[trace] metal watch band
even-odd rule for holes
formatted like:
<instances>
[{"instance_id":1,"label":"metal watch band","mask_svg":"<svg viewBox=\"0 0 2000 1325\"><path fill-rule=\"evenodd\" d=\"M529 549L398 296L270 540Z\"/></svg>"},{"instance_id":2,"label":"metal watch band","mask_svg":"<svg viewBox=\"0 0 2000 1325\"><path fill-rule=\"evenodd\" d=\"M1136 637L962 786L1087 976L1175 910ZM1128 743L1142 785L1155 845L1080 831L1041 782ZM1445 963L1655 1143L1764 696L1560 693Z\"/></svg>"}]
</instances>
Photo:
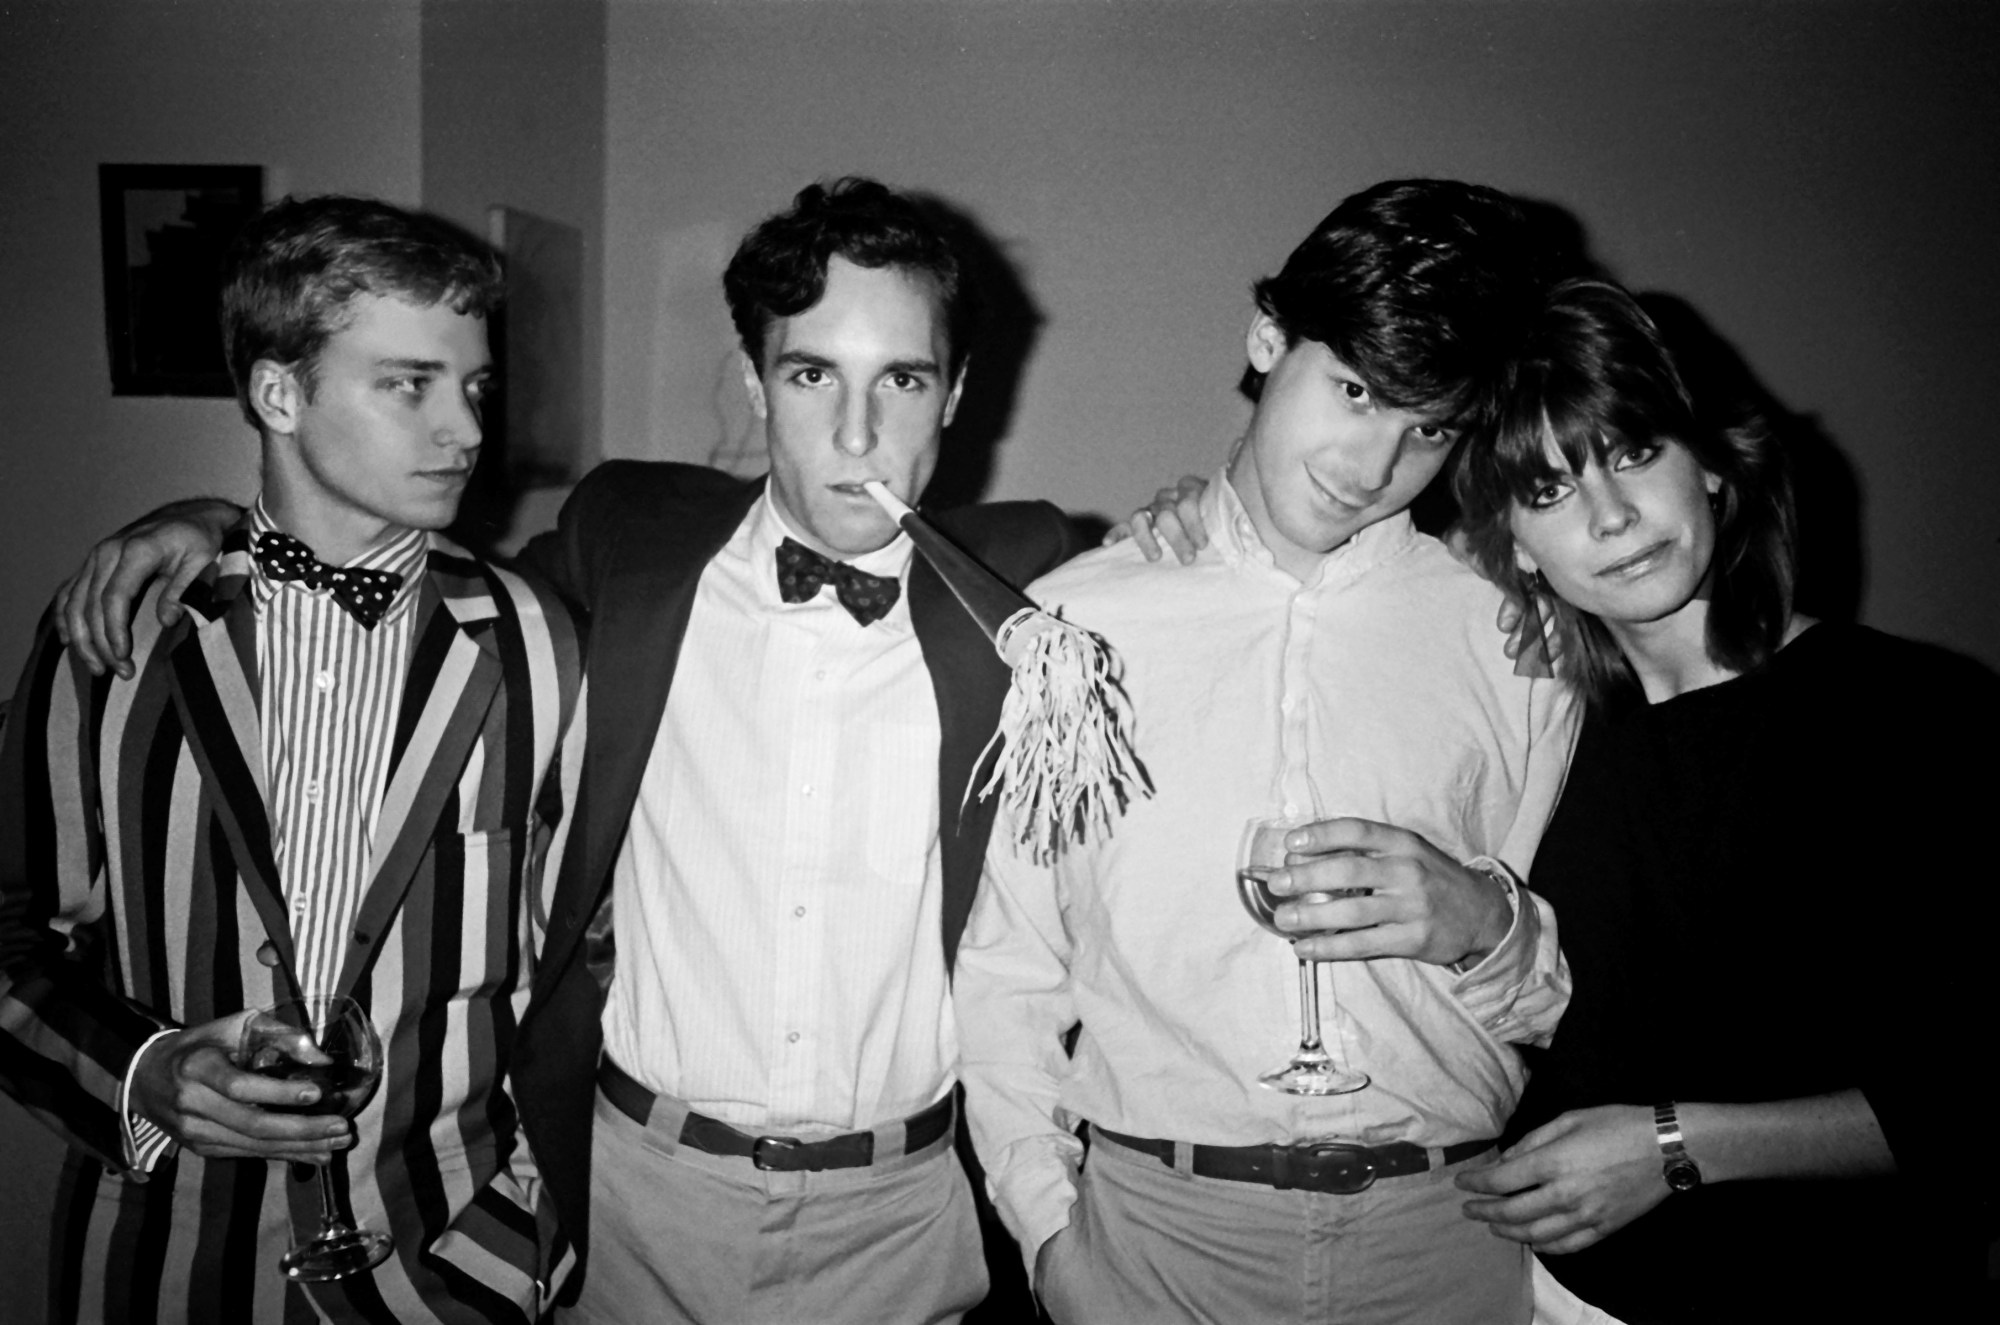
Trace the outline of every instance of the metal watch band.
<instances>
[{"instance_id":1,"label":"metal watch band","mask_svg":"<svg viewBox=\"0 0 2000 1325\"><path fill-rule=\"evenodd\" d=\"M1657 1142L1661 1151L1664 1180L1673 1191L1688 1191L1699 1185L1703 1179L1699 1167L1687 1152L1678 1119L1676 1104L1672 1101L1655 1105L1654 1116Z\"/></svg>"}]
</instances>

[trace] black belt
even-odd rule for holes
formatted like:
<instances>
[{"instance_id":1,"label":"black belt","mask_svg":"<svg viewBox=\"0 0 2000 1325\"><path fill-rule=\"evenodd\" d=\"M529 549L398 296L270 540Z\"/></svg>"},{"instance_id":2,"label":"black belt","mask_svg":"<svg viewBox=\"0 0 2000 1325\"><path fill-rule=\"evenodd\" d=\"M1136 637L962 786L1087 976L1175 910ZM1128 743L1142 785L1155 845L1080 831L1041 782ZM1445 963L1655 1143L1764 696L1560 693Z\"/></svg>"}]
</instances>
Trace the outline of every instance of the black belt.
<instances>
[{"instance_id":1,"label":"black belt","mask_svg":"<svg viewBox=\"0 0 2000 1325\"><path fill-rule=\"evenodd\" d=\"M1193 1144L1190 1168L1195 1175L1232 1181L1265 1184L1280 1190L1296 1189L1345 1194L1361 1192L1378 1179L1427 1172L1432 1168L1429 1149L1406 1141L1372 1147L1340 1142L1309 1142L1289 1146L1267 1145L1232 1147ZM1090 1129L1121 1146L1153 1156L1173 1168L1176 1143L1127 1136L1093 1124ZM1442 1165L1454 1164L1484 1152L1496 1143L1492 1140L1473 1140L1442 1148Z\"/></svg>"},{"instance_id":2,"label":"black belt","mask_svg":"<svg viewBox=\"0 0 2000 1325\"><path fill-rule=\"evenodd\" d=\"M727 1123L690 1111L680 1132L679 1143L710 1154L750 1158L757 1169L787 1172L866 1167L875 1161L875 1134L871 1131L848 1133L811 1141L784 1135L750 1135ZM597 1086L609 1102L642 1127L647 1125L656 1095L607 1058L601 1059ZM954 1122L954 1097L950 1095L898 1124L905 1129L904 1154L914 1154L946 1136Z\"/></svg>"}]
</instances>

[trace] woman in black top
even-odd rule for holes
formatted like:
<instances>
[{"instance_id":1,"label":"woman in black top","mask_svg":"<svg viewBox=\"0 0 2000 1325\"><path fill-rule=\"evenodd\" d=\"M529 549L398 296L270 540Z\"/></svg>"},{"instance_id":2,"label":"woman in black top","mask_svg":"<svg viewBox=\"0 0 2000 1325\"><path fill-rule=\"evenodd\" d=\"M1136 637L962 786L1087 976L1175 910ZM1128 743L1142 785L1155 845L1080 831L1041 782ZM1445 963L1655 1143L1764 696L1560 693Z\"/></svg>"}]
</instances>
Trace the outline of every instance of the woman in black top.
<instances>
[{"instance_id":1,"label":"woman in black top","mask_svg":"<svg viewBox=\"0 0 2000 1325\"><path fill-rule=\"evenodd\" d=\"M1543 1254L1549 1269L1581 1298L1628 1322L1976 1320L1999 1142L1987 1087L1995 1028L1993 868L1983 829L1999 809L2000 686L1981 667L1865 628L1817 623L1792 611L1794 518L1781 455L1760 428L1704 428L1649 317L1616 285L1580 280L1555 289L1530 330L1496 437L1469 448L1454 479L1473 553L1484 571L1540 616L1557 671L1581 687L1589 706L1562 800L1538 851L1531 883L1554 904L1576 991L1550 1048L1539 1053L1502 1162L1458 1180L1475 1195L1466 1212Z\"/></svg>"}]
</instances>

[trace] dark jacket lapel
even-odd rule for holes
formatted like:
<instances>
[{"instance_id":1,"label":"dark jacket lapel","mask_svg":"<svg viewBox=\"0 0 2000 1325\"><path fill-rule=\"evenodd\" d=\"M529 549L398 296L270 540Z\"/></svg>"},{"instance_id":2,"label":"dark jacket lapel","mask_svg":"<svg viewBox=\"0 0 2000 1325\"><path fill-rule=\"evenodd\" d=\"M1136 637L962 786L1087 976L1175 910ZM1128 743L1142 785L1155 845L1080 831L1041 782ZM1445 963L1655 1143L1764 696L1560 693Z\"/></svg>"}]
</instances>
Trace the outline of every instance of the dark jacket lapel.
<instances>
[{"instance_id":1,"label":"dark jacket lapel","mask_svg":"<svg viewBox=\"0 0 2000 1325\"><path fill-rule=\"evenodd\" d=\"M662 717L702 571L735 531L764 489L760 480L723 499L707 497L661 509L653 519L625 530L613 561L590 600L591 623L587 658L588 710L587 750L576 812L580 831L562 862L552 927L542 967L544 976L562 970L605 893Z\"/></svg>"},{"instance_id":2,"label":"dark jacket lapel","mask_svg":"<svg viewBox=\"0 0 2000 1325\"><path fill-rule=\"evenodd\" d=\"M978 760L994 734L1010 677L987 637L932 568L919 555L910 575L911 618L930 674L940 722L938 794L942 888L941 929L948 970L954 962L956 947L975 898L998 798L965 798Z\"/></svg>"}]
</instances>

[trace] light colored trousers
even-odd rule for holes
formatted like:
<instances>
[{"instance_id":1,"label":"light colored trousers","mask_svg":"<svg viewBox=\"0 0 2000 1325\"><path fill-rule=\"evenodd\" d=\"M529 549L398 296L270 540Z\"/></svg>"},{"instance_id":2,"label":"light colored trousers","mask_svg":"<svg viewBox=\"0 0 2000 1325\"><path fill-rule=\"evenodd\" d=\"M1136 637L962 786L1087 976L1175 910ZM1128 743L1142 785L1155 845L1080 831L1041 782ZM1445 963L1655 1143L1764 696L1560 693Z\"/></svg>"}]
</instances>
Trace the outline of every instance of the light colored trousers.
<instances>
[{"instance_id":1,"label":"light colored trousers","mask_svg":"<svg viewBox=\"0 0 2000 1325\"><path fill-rule=\"evenodd\" d=\"M866 1168L790 1174L758 1170L748 1158L713 1156L678 1145L684 1112L655 1107L648 1126L641 1127L599 1095L594 1120L589 1250L581 1299L559 1318L567 1325L815 1325L955 1322L986 1295L988 1280L971 1189L952 1149L950 1134L925 1150Z\"/></svg>"},{"instance_id":2,"label":"light colored trousers","mask_svg":"<svg viewBox=\"0 0 2000 1325\"><path fill-rule=\"evenodd\" d=\"M1527 1325L1532 1315L1529 1254L1523 1246L1496 1237L1460 1211L1466 1196L1451 1183L1456 1171L1491 1163L1491 1153L1423 1174L1380 1180L1363 1192L1346 1195L1290 1190L1191 1175L1094 1134L1069 1223L1049 1248L1042 1290L1043 1305L1061 1325L1125 1325L1176 1322L1349 1325Z\"/></svg>"}]
</instances>

